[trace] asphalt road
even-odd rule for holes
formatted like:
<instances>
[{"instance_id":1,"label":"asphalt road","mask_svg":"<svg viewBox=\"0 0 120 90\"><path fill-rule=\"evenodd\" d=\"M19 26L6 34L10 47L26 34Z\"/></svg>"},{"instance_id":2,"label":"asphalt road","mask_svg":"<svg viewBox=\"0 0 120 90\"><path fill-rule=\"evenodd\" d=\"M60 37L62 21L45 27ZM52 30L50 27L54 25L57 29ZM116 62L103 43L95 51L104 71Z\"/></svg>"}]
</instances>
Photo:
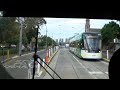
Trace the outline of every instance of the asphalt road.
<instances>
[{"instance_id":1,"label":"asphalt road","mask_svg":"<svg viewBox=\"0 0 120 90\"><path fill-rule=\"evenodd\" d=\"M8 71L10 75L16 79L28 79L29 77L28 76L29 70L28 63L34 62L33 61L33 53L29 53L31 54L25 54L19 57L16 57L18 56L11 58L13 59L3 64L6 69L7 73ZM45 50L42 50L37 53L42 59L45 58Z\"/></svg>"},{"instance_id":2,"label":"asphalt road","mask_svg":"<svg viewBox=\"0 0 120 90\"><path fill-rule=\"evenodd\" d=\"M69 52L69 50L65 48L61 48L54 57L50 64L50 67L54 70L55 70L58 75L63 79L109 79L108 74L108 63L101 60L84 60L77 57L76 56ZM39 79L52 79L50 75L44 71L41 75ZM48 67L47 69L55 79L59 79Z\"/></svg>"}]
</instances>

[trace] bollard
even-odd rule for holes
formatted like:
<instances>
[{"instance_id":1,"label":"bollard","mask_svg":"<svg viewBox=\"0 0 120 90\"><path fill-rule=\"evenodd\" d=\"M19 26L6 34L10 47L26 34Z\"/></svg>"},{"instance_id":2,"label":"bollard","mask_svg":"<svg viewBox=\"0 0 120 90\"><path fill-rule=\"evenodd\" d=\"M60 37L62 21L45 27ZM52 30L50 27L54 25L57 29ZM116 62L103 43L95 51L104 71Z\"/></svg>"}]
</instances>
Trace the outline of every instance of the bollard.
<instances>
[{"instance_id":1,"label":"bollard","mask_svg":"<svg viewBox=\"0 0 120 90\"><path fill-rule=\"evenodd\" d=\"M7 51L7 59L9 59L9 48Z\"/></svg>"},{"instance_id":2,"label":"bollard","mask_svg":"<svg viewBox=\"0 0 120 90\"><path fill-rule=\"evenodd\" d=\"M109 53L107 49L107 59L109 59Z\"/></svg>"},{"instance_id":3,"label":"bollard","mask_svg":"<svg viewBox=\"0 0 120 90\"><path fill-rule=\"evenodd\" d=\"M31 69L31 65L29 65L28 72L28 79L31 79L32 78Z\"/></svg>"},{"instance_id":4,"label":"bollard","mask_svg":"<svg viewBox=\"0 0 120 90\"><path fill-rule=\"evenodd\" d=\"M41 69L39 62L40 64L41 63L39 57L38 60L39 63L36 63L38 64L37 67L37 72L39 76L40 71L40 67Z\"/></svg>"},{"instance_id":5,"label":"bollard","mask_svg":"<svg viewBox=\"0 0 120 90\"><path fill-rule=\"evenodd\" d=\"M32 71L31 62L28 62L28 79L32 79Z\"/></svg>"},{"instance_id":6,"label":"bollard","mask_svg":"<svg viewBox=\"0 0 120 90\"><path fill-rule=\"evenodd\" d=\"M51 52L51 56L52 54L52 47L51 50L50 49Z\"/></svg>"},{"instance_id":7,"label":"bollard","mask_svg":"<svg viewBox=\"0 0 120 90\"><path fill-rule=\"evenodd\" d=\"M47 64L48 62L48 50L46 50L46 58L45 59Z\"/></svg>"},{"instance_id":8,"label":"bollard","mask_svg":"<svg viewBox=\"0 0 120 90\"><path fill-rule=\"evenodd\" d=\"M50 48L49 51L49 58L51 56L50 53Z\"/></svg>"},{"instance_id":9,"label":"bollard","mask_svg":"<svg viewBox=\"0 0 120 90\"><path fill-rule=\"evenodd\" d=\"M3 59L2 64L4 61L4 48L2 48L2 53Z\"/></svg>"},{"instance_id":10,"label":"bollard","mask_svg":"<svg viewBox=\"0 0 120 90\"><path fill-rule=\"evenodd\" d=\"M43 68L45 64L44 65L45 59L43 58L44 63L43 61L42 64Z\"/></svg>"}]
</instances>

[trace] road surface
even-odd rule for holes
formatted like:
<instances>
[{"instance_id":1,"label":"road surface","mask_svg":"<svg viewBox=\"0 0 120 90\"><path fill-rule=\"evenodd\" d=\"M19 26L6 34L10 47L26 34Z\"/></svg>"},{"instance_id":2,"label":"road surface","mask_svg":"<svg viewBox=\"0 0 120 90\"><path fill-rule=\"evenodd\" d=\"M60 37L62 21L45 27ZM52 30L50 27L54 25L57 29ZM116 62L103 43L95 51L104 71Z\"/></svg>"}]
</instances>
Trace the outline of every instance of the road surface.
<instances>
[{"instance_id":1,"label":"road surface","mask_svg":"<svg viewBox=\"0 0 120 90\"><path fill-rule=\"evenodd\" d=\"M101 60L84 60L77 57L71 53L70 53L68 49L64 48L61 48L54 57L50 64L50 67L57 72L58 75L63 79L109 79L108 74L108 63ZM49 74L44 71L38 79L52 79L52 78ZM52 75L55 79L59 79L48 67L47 69Z\"/></svg>"},{"instance_id":2,"label":"road surface","mask_svg":"<svg viewBox=\"0 0 120 90\"><path fill-rule=\"evenodd\" d=\"M6 71L8 71L11 76L16 79L28 79L29 78L28 73L29 73L28 70L29 72L28 67L28 63L30 63L32 59L33 62L33 53L28 53L30 54L25 54L19 57L17 56L13 57L12 60L9 61L3 64L6 69ZM46 52L45 54L45 50L42 50L37 53L42 59L45 58Z\"/></svg>"}]
</instances>

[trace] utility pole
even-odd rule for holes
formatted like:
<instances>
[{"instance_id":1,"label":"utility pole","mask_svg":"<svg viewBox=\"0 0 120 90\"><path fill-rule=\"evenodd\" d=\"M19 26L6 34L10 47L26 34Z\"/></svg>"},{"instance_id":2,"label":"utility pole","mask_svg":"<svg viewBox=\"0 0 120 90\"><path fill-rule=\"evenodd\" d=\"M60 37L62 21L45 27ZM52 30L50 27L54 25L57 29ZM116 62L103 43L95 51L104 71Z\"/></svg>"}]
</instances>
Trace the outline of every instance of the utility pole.
<instances>
[{"instance_id":1,"label":"utility pole","mask_svg":"<svg viewBox=\"0 0 120 90\"><path fill-rule=\"evenodd\" d=\"M47 38L47 27L45 23L46 29L46 56L45 60L48 65L49 60L48 62L48 51Z\"/></svg>"},{"instance_id":2,"label":"utility pole","mask_svg":"<svg viewBox=\"0 0 120 90\"><path fill-rule=\"evenodd\" d=\"M46 29L46 51L47 49L47 27L45 23Z\"/></svg>"},{"instance_id":3,"label":"utility pole","mask_svg":"<svg viewBox=\"0 0 120 90\"><path fill-rule=\"evenodd\" d=\"M52 48L53 46L53 32L52 34Z\"/></svg>"},{"instance_id":4,"label":"utility pole","mask_svg":"<svg viewBox=\"0 0 120 90\"><path fill-rule=\"evenodd\" d=\"M19 55L21 56L22 43L22 25L23 27L22 20L23 22L22 17L18 18L20 19L21 29L20 28L20 33L19 46Z\"/></svg>"}]
</instances>

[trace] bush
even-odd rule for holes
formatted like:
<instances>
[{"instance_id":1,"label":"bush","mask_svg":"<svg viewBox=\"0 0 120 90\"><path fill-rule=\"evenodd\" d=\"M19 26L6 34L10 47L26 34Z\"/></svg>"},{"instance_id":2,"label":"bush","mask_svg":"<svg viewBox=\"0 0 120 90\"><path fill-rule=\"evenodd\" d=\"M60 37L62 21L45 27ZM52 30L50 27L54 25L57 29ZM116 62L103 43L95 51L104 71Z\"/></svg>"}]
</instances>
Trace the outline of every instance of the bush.
<instances>
[{"instance_id":1,"label":"bush","mask_svg":"<svg viewBox=\"0 0 120 90\"><path fill-rule=\"evenodd\" d=\"M15 48L10 48L9 54L17 54L18 52L19 51ZM4 49L4 55L8 55L7 54L7 50L9 49L5 48ZM0 56L2 56L3 54L3 50L1 48L0 50Z\"/></svg>"}]
</instances>

